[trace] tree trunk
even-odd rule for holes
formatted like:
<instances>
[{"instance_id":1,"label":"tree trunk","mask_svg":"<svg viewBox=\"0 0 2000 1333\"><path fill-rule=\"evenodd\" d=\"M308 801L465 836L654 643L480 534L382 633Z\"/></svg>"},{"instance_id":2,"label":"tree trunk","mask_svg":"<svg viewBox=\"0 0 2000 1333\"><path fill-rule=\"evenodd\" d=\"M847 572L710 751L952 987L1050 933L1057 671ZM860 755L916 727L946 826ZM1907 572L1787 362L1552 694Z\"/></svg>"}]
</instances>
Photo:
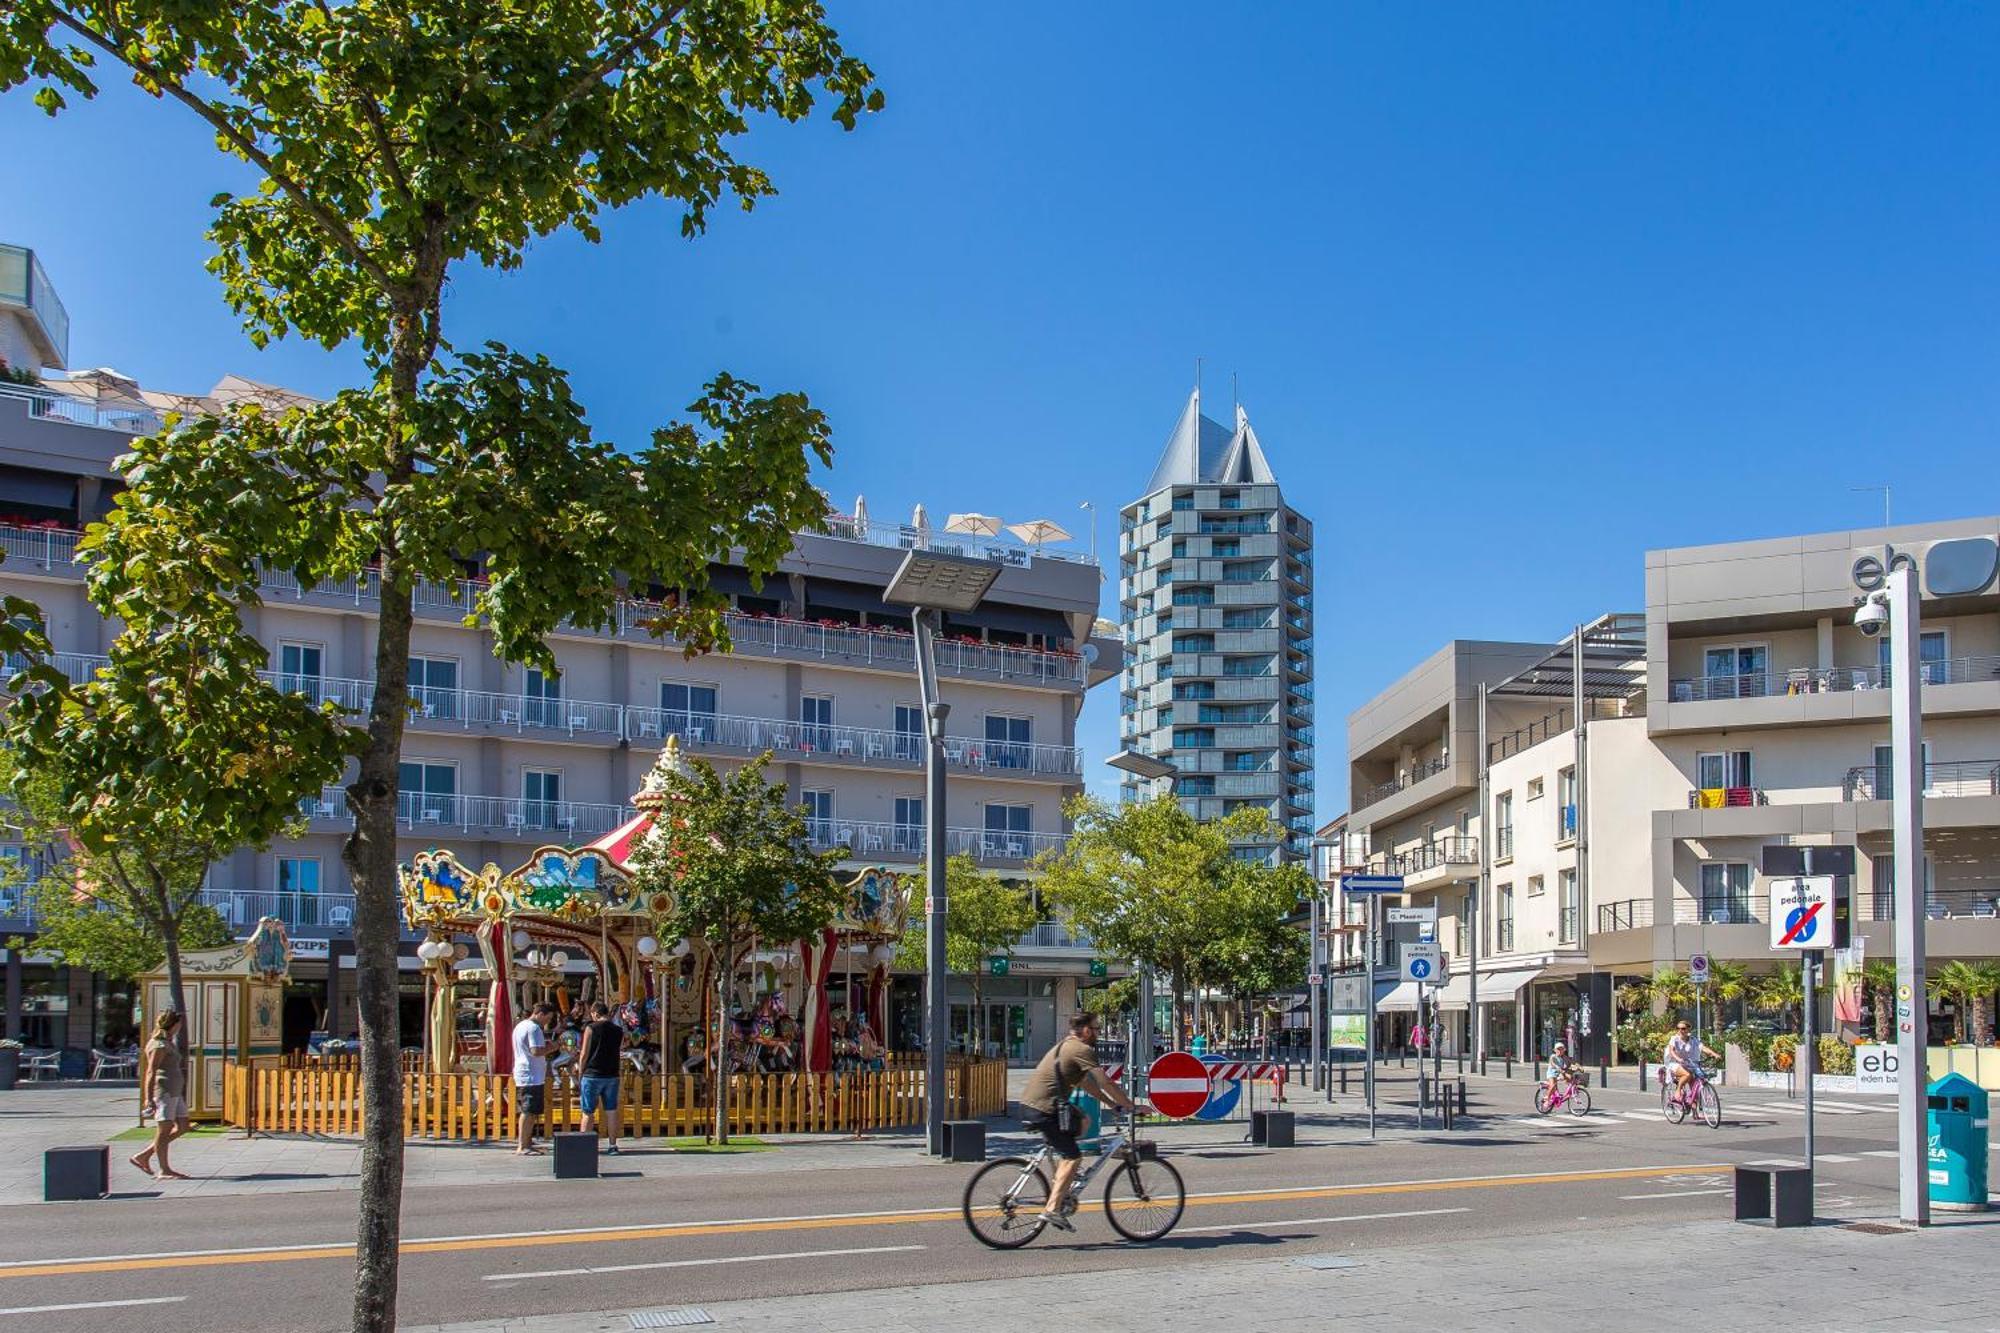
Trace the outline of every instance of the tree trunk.
<instances>
[{"instance_id":1,"label":"tree trunk","mask_svg":"<svg viewBox=\"0 0 2000 1333\"><path fill-rule=\"evenodd\" d=\"M1885 1044L1891 1041L1894 1033L1890 992L1886 987L1876 986L1871 997L1873 1012L1875 1042Z\"/></svg>"},{"instance_id":2,"label":"tree trunk","mask_svg":"<svg viewBox=\"0 0 2000 1333\"><path fill-rule=\"evenodd\" d=\"M1170 970L1170 980L1172 988L1170 1008L1173 1031L1172 1035L1173 1049L1184 1049L1187 1038L1183 996L1186 988L1186 972L1180 968Z\"/></svg>"},{"instance_id":3,"label":"tree trunk","mask_svg":"<svg viewBox=\"0 0 2000 1333\"><path fill-rule=\"evenodd\" d=\"M730 980L733 969L733 946L724 946L721 966L717 968L714 1043L716 1074L712 1099L714 1116L714 1142L719 1146L728 1143L728 1097L731 1060L728 1048L729 1022L729 996Z\"/></svg>"},{"instance_id":4,"label":"tree trunk","mask_svg":"<svg viewBox=\"0 0 2000 1333\"><path fill-rule=\"evenodd\" d=\"M170 1002L182 1020L176 1029L176 1044L185 1060L189 1047L190 1020L183 982L178 918L169 916L162 919L160 926L166 957Z\"/></svg>"}]
</instances>

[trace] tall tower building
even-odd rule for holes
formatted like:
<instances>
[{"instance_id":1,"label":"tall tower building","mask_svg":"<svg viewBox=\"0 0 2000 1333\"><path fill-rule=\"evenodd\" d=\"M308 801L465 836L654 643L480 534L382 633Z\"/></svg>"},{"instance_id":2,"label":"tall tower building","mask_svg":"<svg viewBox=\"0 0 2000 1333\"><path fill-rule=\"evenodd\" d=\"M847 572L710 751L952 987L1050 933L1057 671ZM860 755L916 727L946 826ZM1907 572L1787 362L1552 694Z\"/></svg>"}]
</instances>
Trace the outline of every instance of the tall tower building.
<instances>
[{"instance_id":1,"label":"tall tower building","mask_svg":"<svg viewBox=\"0 0 2000 1333\"><path fill-rule=\"evenodd\" d=\"M1197 388L1175 427L1143 495L1120 511L1120 607L1127 654L1121 681L1121 738L1126 748L1169 761L1178 769L1172 789L1190 813L1207 820L1246 806L1266 808L1281 831L1280 841L1245 848L1245 855L1304 860L1313 834L1312 523L1287 504L1246 413L1238 406L1233 430L1203 414ZM1163 794L1170 781L1132 778L1122 789L1128 800Z\"/></svg>"}]
</instances>

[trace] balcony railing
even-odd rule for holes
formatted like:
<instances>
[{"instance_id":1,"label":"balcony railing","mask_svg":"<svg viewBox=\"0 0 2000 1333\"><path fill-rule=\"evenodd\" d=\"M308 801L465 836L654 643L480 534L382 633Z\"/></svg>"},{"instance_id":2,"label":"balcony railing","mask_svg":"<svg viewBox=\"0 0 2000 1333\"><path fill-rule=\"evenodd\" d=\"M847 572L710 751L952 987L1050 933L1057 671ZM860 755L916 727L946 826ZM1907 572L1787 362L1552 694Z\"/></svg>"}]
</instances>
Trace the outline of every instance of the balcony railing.
<instances>
[{"instance_id":1,"label":"balcony railing","mask_svg":"<svg viewBox=\"0 0 2000 1333\"><path fill-rule=\"evenodd\" d=\"M1510 918L1497 922L1495 933L1495 952L1500 953L1510 952L1514 947L1515 935L1514 923Z\"/></svg>"},{"instance_id":2,"label":"balcony railing","mask_svg":"<svg viewBox=\"0 0 2000 1333\"><path fill-rule=\"evenodd\" d=\"M1442 754L1416 765L1408 772L1386 782L1378 784L1364 791L1352 804L1356 810L1372 805L1445 770L1448 761Z\"/></svg>"},{"instance_id":3,"label":"balcony railing","mask_svg":"<svg viewBox=\"0 0 2000 1333\"><path fill-rule=\"evenodd\" d=\"M1699 897L1677 897L1674 902L1674 924L1731 925L1767 924L1769 915L1769 893L1736 894L1706 895Z\"/></svg>"},{"instance_id":4,"label":"balcony railing","mask_svg":"<svg viewBox=\"0 0 2000 1333\"><path fill-rule=\"evenodd\" d=\"M2000 795L2000 759L1925 764L1923 794L1927 798L1969 797ZM1893 791L1892 770L1887 766L1868 765L1849 768L1844 785L1844 799L1851 801L1892 799Z\"/></svg>"},{"instance_id":5,"label":"balcony railing","mask_svg":"<svg viewBox=\"0 0 2000 1333\"><path fill-rule=\"evenodd\" d=\"M839 819L808 821L812 845L820 851L846 846L855 859L913 860L926 853L927 829L922 825ZM1058 849L1067 841L1064 834L960 828L946 829L946 855L969 855L982 862L1026 862L1046 851Z\"/></svg>"},{"instance_id":6,"label":"balcony railing","mask_svg":"<svg viewBox=\"0 0 2000 1333\"><path fill-rule=\"evenodd\" d=\"M1514 827L1507 825L1496 829L1494 833L1493 854L1496 860L1506 860L1514 855Z\"/></svg>"},{"instance_id":7,"label":"balcony railing","mask_svg":"<svg viewBox=\"0 0 2000 1333\"><path fill-rule=\"evenodd\" d=\"M1767 794L1763 789L1748 787L1724 787L1720 788L1697 788L1688 793L1688 809L1705 809L1761 806L1769 804Z\"/></svg>"},{"instance_id":8,"label":"balcony railing","mask_svg":"<svg viewBox=\"0 0 2000 1333\"><path fill-rule=\"evenodd\" d=\"M91 401L36 387L0 381L0 398L25 399L29 405L29 415L35 419L62 421L67 423L115 431L129 435L148 435L160 431L165 423L157 413L146 407L100 405Z\"/></svg>"},{"instance_id":9,"label":"balcony railing","mask_svg":"<svg viewBox=\"0 0 2000 1333\"><path fill-rule=\"evenodd\" d=\"M1674 703L1861 691L1885 688L1892 678L1887 667L1795 668L1774 672L1680 678L1670 681L1669 698ZM1925 686L2000 681L2000 656L1983 655L1924 662L1919 669Z\"/></svg>"},{"instance_id":10,"label":"balcony railing","mask_svg":"<svg viewBox=\"0 0 2000 1333\"><path fill-rule=\"evenodd\" d=\"M216 909L228 925L239 932L249 932L263 916L277 917L291 934L351 930L355 912L355 894L347 891L308 892L290 891L253 891L237 889L203 889L200 900Z\"/></svg>"},{"instance_id":11,"label":"balcony railing","mask_svg":"<svg viewBox=\"0 0 2000 1333\"><path fill-rule=\"evenodd\" d=\"M1987 921L2000 920L2000 884L1960 889L1932 889L1925 897L1925 914L1930 921L1961 920ZM1894 920L1894 894L1892 890L1861 889L1856 891L1854 909L1857 920L1885 922Z\"/></svg>"},{"instance_id":12,"label":"balcony railing","mask_svg":"<svg viewBox=\"0 0 2000 1333\"><path fill-rule=\"evenodd\" d=\"M725 616L733 653L913 672L915 668L914 638L909 631L889 626L867 627L731 612ZM1058 687L1083 684L1084 662L1079 652L947 639L936 643L937 670L944 675L1003 679ZM0 525L0 545L9 562L68 572L75 566L75 545L80 533L69 529ZM332 602L364 606L380 602L376 580L363 576L330 580L305 589L288 573L268 570L261 583L266 593L299 601ZM444 583L420 580L413 592L414 606L466 614L484 584L474 579ZM603 632L622 639L663 642L650 628L668 609L644 599L623 599L616 604L614 624Z\"/></svg>"},{"instance_id":13,"label":"balcony railing","mask_svg":"<svg viewBox=\"0 0 2000 1333\"><path fill-rule=\"evenodd\" d=\"M1570 906L1559 909L1558 942L1564 944L1576 944L1579 912L1576 907Z\"/></svg>"},{"instance_id":14,"label":"balcony railing","mask_svg":"<svg viewBox=\"0 0 2000 1333\"><path fill-rule=\"evenodd\" d=\"M1447 836L1403 853L1386 856L1380 860L1380 873L1409 876L1454 865L1477 864L1479 857L1478 838L1467 836Z\"/></svg>"},{"instance_id":15,"label":"balcony railing","mask_svg":"<svg viewBox=\"0 0 2000 1333\"><path fill-rule=\"evenodd\" d=\"M1650 927L1653 921L1653 901L1649 898L1640 899L1636 898L1600 904L1596 908L1596 932L1601 933Z\"/></svg>"},{"instance_id":16,"label":"balcony railing","mask_svg":"<svg viewBox=\"0 0 2000 1333\"><path fill-rule=\"evenodd\" d=\"M1036 547L1020 544L1006 538L986 538L903 525L866 522L845 514L828 514L823 532L813 534L897 549L923 549L992 560L1005 564L1026 567L1032 558L1057 560L1069 563L1096 564L1094 558L1086 553L1045 545Z\"/></svg>"},{"instance_id":17,"label":"balcony railing","mask_svg":"<svg viewBox=\"0 0 2000 1333\"><path fill-rule=\"evenodd\" d=\"M1038 923L1022 936L1016 947L1031 948L1070 949L1085 951L1093 951L1095 947L1093 942L1086 936L1074 932L1061 922L1049 921Z\"/></svg>"}]
</instances>

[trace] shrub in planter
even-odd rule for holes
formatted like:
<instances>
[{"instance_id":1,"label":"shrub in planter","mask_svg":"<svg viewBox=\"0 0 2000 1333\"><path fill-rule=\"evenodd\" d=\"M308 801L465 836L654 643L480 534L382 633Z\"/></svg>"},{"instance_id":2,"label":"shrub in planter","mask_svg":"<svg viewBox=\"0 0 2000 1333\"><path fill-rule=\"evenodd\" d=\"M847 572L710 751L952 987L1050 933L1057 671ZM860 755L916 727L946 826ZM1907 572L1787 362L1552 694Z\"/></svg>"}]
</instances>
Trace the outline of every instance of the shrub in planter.
<instances>
[{"instance_id":1,"label":"shrub in planter","mask_svg":"<svg viewBox=\"0 0 2000 1333\"><path fill-rule=\"evenodd\" d=\"M1818 1038L1817 1047L1820 1073L1832 1075L1852 1075L1855 1071L1854 1050L1836 1035L1825 1035Z\"/></svg>"},{"instance_id":2,"label":"shrub in planter","mask_svg":"<svg viewBox=\"0 0 2000 1333\"><path fill-rule=\"evenodd\" d=\"M1767 1071L1771 1069L1773 1035L1768 1030L1748 1025L1740 1024L1727 1030L1724 1035L1724 1044L1734 1044L1743 1051L1751 1069L1757 1071Z\"/></svg>"},{"instance_id":3,"label":"shrub in planter","mask_svg":"<svg viewBox=\"0 0 2000 1333\"><path fill-rule=\"evenodd\" d=\"M1787 1072L1794 1068L1798 1038L1795 1034L1786 1033L1774 1036L1770 1042L1771 1068L1778 1072Z\"/></svg>"}]
</instances>

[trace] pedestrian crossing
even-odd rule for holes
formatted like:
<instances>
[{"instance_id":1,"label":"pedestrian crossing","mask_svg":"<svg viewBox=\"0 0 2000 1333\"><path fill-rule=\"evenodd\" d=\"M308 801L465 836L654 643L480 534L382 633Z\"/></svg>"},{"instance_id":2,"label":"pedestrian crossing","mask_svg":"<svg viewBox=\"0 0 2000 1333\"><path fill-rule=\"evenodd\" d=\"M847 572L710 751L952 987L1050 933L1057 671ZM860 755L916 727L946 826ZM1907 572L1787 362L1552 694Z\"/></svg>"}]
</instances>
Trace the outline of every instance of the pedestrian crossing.
<instances>
[{"instance_id":1,"label":"pedestrian crossing","mask_svg":"<svg viewBox=\"0 0 2000 1333\"><path fill-rule=\"evenodd\" d=\"M1531 1114L1508 1117L1509 1123L1543 1129L1573 1129L1602 1124L1608 1120L1622 1120L1643 1123L1663 1123L1663 1114L1657 1105L1640 1109L1596 1109L1588 1117L1573 1117L1563 1113L1550 1116ZM1756 1118L1768 1113L1774 1116L1804 1118L1805 1108L1803 1101L1738 1098L1732 1099L1725 1095L1723 1109L1725 1118ZM1815 1103L1815 1114L1822 1116L1845 1117L1896 1113L1894 1100L1872 1103L1819 1099Z\"/></svg>"}]
</instances>

